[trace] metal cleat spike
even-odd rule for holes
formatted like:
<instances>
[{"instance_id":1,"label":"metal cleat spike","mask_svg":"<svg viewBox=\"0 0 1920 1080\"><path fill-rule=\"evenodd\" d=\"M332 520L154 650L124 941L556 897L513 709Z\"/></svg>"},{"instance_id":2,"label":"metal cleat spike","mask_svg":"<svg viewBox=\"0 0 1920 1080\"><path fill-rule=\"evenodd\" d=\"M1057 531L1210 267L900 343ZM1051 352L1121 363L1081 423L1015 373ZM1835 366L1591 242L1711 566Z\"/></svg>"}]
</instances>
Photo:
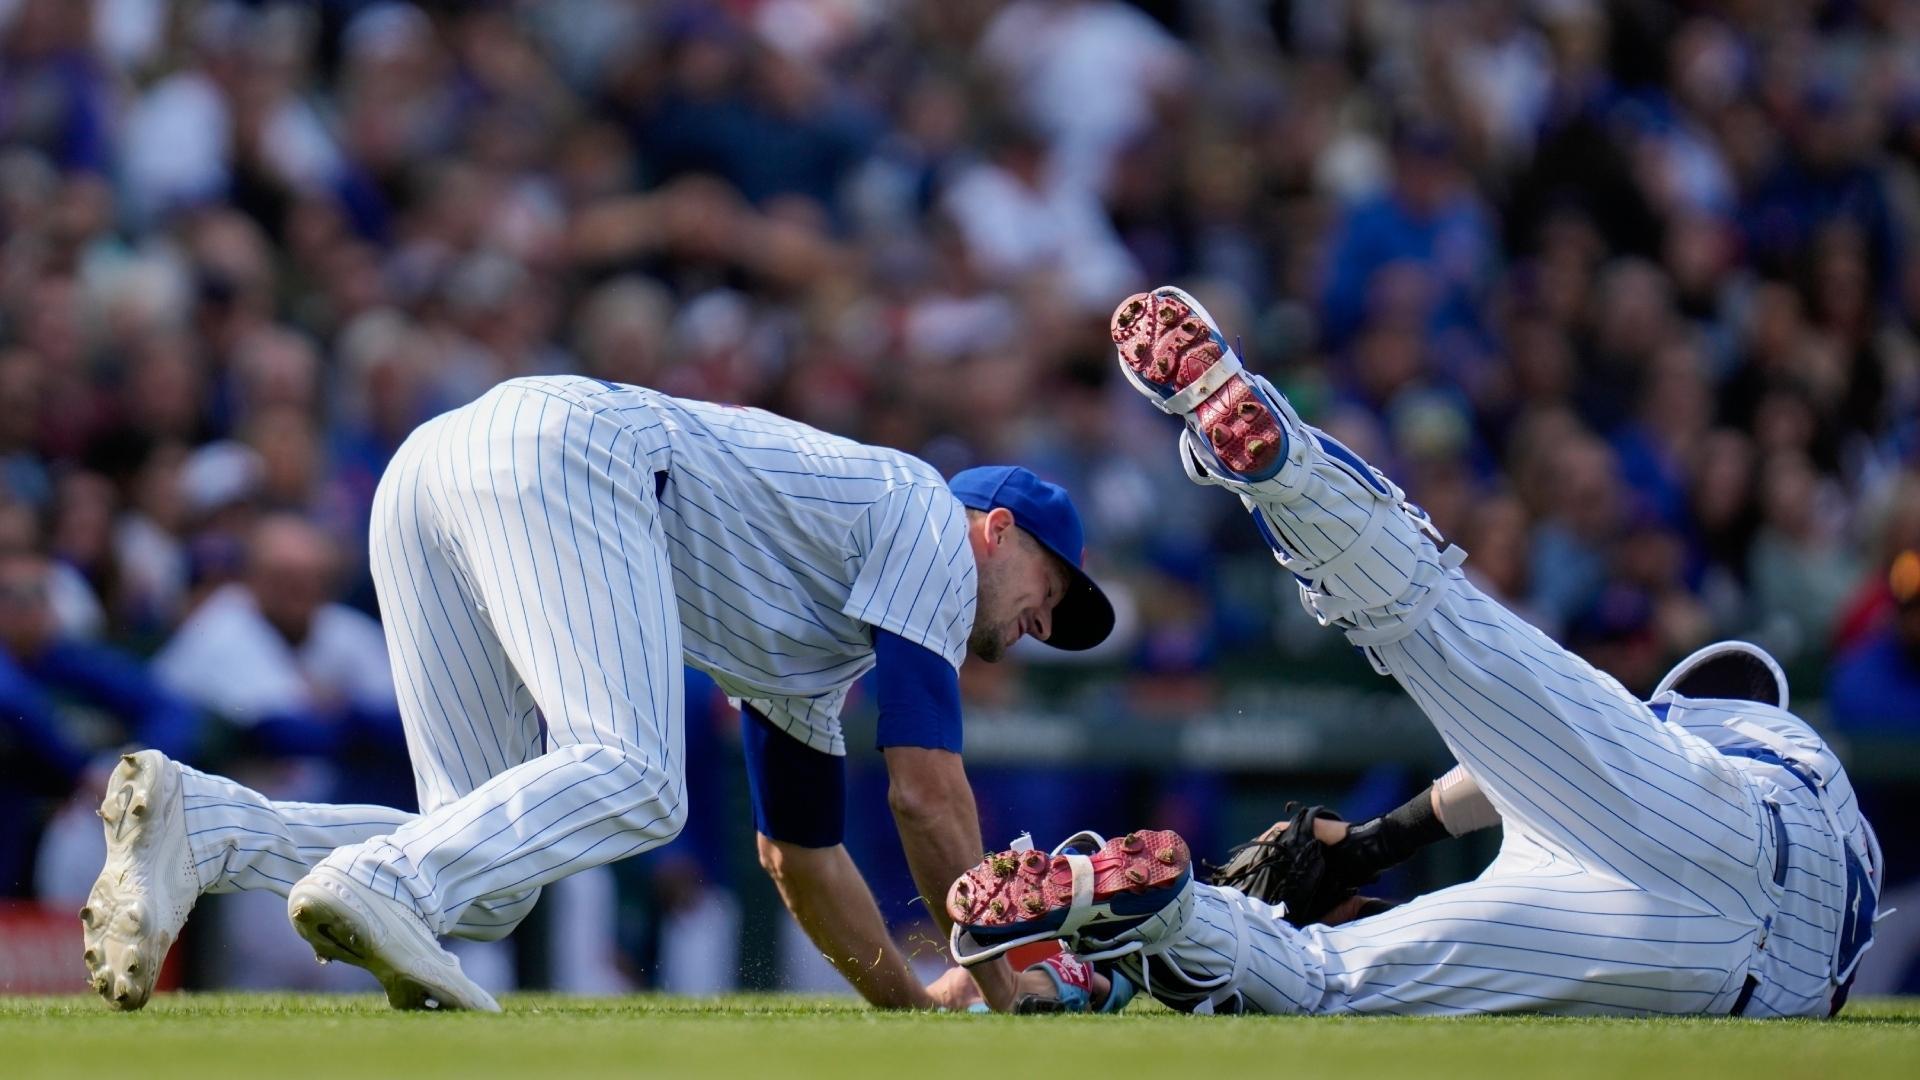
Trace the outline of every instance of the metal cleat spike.
<instances>
[{"instance_id":1,"label":"metal cleat spike","mask_svg":"<svg viewBox=\"0 0 1920 1080\"><path fill-rule=\"evenodd\" d=\"M1224 447L1230 440L1231 434L1224 425L1216 425L1209 430L1209 438L1215 447Z\"/></svg>"},{"instance_id":2,"label":"metal cleat spike","mask_svg":"<svg viewBox=\"0 0 1920 1080\"><path fill-rule=\"evenodd\" d=\"M1144 885L1147 881L1147 873L1137 867L1127 868L1125 875L1126 879L1131 883L1135 885Z\"/></svg>"},{"instance_id":3,"label":"metal cleat spike","mask_svg":"<svg viewBox=\"0 0 1920 1080\"><path fill-rule=\"evenodd\" d=\"M1121 850L1130 853L1139 851L1144 844L1138 832L1134 832L1124 837L1121 842Z\"/></svg>"},{"instance_id":4,"label":"metal cleat spike","mask_svg":"<svg viewBox=\"0 0 1920 1080\"><path fill-rule=\"evenodd\" d=\"M1260 415L1261 407L1258 403L1249 400L1241 402L1237 408L1237 412L1242 419L1249 420L1255 419Z\"/></svg>"},{"instance_id":5,"label":"metal cleat spike","mask_svg":"<svg viewBox=\"0 0 1920 1080\"><path fill-rule=\"evenodd\" d=\"M1255 437L1248 440L1245 447L1249 457L1256 458L1263 453L1269 444L1266 439Z\"/></svg>"},{"instance_id":6,"label":"metal cleat spike","mask_svg":"<svg viewBox=\"0 0 1920 1080\"><path fill-rule=\"evenodd\" d=\"M1173 850L1169 849L1163 849L1155 854L1156 859L1163 864L1171 866L1175 864L1176 860Z\"/></svg>"}]
</instances>

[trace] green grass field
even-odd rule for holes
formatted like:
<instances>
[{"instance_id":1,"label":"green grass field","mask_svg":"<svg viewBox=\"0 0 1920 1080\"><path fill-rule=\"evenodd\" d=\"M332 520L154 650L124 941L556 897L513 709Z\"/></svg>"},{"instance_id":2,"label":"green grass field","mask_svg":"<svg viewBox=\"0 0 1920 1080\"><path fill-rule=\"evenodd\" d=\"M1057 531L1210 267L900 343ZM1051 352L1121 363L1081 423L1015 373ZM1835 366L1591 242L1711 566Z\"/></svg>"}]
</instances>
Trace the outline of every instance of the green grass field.
<instances>
[{"instance_id":1,"label":"green grass field","mask_svg":"<svg viewBox=\"0 0 1920 1080\"><path fill-rule=\"evenodd\" d=\"M522 995L507 998L505 1016L399 1014L373 996L164 995L142 1013L119 1016L92 998L0 998L0 1077L282 1077L663 1076L786 1076L1075 1080L1107 1077L1304 1078L1445 1077L1843 1077L1849 1080L1920 1075L1920 998L1857 1002L1837 1021L1470 1019L1206 1018L1142 1009L1117 1017L1028 1017L881 1014L838 1000L753 995L703 1002L646 997L588 1000Z\"/></svg>"}]
</instances>

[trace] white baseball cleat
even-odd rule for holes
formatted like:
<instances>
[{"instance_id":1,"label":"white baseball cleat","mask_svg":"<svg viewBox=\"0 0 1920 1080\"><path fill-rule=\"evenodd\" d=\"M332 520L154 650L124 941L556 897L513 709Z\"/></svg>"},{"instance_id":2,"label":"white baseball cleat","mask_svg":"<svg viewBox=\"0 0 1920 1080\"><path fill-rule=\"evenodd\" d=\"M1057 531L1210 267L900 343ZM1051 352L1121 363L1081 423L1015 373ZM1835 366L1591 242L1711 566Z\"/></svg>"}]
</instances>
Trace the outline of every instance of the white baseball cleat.
<instances>
[{"instance_id":1,"label":"white baseball cleat","mask_svg":"<svg viewBox=\"0 0 1920 1080\"><path fill-rule=\"evenodd\" d=\"M1290 405L1268 382L1247 372L1217 323L1195 297L1171 285L1128 297L1114 310L1109 335L1116 346L1123 375L1159 409L1182 419L1189 429L1192 453L1203 453L1236 481L1255 482L1274 478L1288 463L1299 422Z\"/></svg>"},{"instance_id":2,"label":"white baseball cleat","mask_svg":"<svg viewBox=\"0 0 1920 1080\"><path fill-rule=\"evenodd\" d=\"M108 856L80 914L83 925L84 955L92 988L116 1008L133 1011L146 1005L162 963L201 891L189 852L184 824L179 766L158 751L148 750L123 756L111 774L99 815L103 819Z\"/></svg>"},{"instance_id":3,"label":"white baseball cleat","mask_svg":"<svg viewBox=\"0 0 1920 1080\"><path fill-rule=\"evenodd\" d=\"M369 970L386 990L390 1005L400 1009L459 1009L499 1012L501 1008L489 993L465 975L457 958L441 947L419 914L403 903L383 895L329 867L319 867L302 878L288 894L288 914L296 931L311 945L322 964L338 959Z\"/></svg>"}]
</instances>

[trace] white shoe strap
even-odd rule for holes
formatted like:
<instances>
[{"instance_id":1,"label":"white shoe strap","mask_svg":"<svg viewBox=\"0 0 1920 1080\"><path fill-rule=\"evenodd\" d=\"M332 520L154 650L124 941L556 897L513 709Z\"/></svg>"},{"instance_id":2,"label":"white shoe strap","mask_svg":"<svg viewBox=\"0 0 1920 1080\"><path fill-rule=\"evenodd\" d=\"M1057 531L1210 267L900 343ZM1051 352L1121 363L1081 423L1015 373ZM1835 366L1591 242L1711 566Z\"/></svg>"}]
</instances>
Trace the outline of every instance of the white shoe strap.
<instances>
[{"instance_id":1,"label":"white shoe strap","mask_svg":"<svg viewBox=\"0 0 1920 1080\"><path fill-rule=\"evenodd\" d=\"M1243 369L1236 355L1230 350L1223 350L1222 356L1192 383L1177 393L1163 400L1156 400L1155 404L1166 413L1183 416L1190 413Z\"/></svg>"},{"instance_id":2,"label":"white shoe strap","mask_svg":"<svg viewBox=\"0 0 1920 1080\"><path fill-rule=\"evenodd\" d=\"M1065 920L1058 931L1059 937L1070 937L1089 921L1094 913L1094 873L1091 857L1077 854L1067 854L1063 856L1072 872L1072 898Z\"/></svg>"}]
</instances>

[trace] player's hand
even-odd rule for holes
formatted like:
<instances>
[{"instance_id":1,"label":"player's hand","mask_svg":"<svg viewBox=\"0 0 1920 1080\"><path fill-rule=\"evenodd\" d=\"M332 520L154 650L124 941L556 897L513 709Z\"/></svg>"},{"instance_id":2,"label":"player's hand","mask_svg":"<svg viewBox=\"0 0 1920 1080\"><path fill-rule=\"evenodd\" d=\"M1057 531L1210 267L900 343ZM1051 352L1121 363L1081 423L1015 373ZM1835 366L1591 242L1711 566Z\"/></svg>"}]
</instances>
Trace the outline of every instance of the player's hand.
<instances>
[{"instance_id":1,"label":"player's hand","mask_svg":"<svg viewBox=\"0 0 1920 1080\"><path fill-rule=\"evenodd\" d=\"M1375 877L1373 873L1347 865L1336 856L1351 845L1350 830L1338 815L1320 806L1299 807L1289 821L1272 826L1260 836L1234 849L1228 862L1213 872L1212 883L1239 891L1264 902L1284 905L1287 920L1298 927L1318 922ZM1302 834L1311 824L1311 834Z\"/></svg>"},{"instance_id":2,"label":"player's hand","mask_svg":"<svg viewBox=\"0 0 1920 1080\"><path fill-rule=\"evenodd\" d=\"M965 1011L977 1004L985 1004L985 999L971 974L964 968L952 967L928 986L927 990L935 1005L950 1011Z\"/></svg>"},{"instance_id":3,"label":"player's hand","mask_svg":"<svg viewBox=\"0 0 1920 1080\"><path fill-rule=\"evenodd\" d=\"M1048 1013L1084 1009L1097 1012L1104 1006L1112 989L1112 980L1095 970L1089 965L1082 965L1079 969L1084 975L1087 998L1082 1005L1072 1006L1062 1000L1060 986L1044 970L1046 961L1031 966L1020 973L1017 979L1015 1013Z\"/></svg>"}]
</instances>

